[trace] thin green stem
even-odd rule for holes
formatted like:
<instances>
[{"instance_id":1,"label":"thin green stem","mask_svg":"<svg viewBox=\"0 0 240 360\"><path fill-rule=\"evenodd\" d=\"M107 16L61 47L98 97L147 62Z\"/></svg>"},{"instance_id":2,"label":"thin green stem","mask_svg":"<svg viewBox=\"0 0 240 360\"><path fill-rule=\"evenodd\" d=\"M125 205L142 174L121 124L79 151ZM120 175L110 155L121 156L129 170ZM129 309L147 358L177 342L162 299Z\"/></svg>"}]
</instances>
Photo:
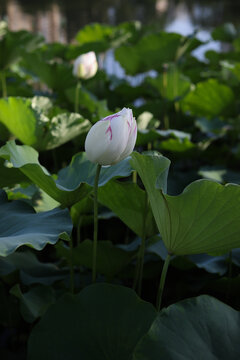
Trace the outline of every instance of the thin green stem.
<instances>
[{"instance_id":1,"label":"thin green stem","mask_svg":"<svg viewBox=\"0 0 240 360\"><path fill-rule=\"evenodd\" d=\"M137 285L137 292L139 296L141 295L142 285L143 272L144 260L145 249L146 235L146 221L148 206L148 196L146 190L145 192L145 197L143 214L142 223L142 235L141 242L139 250L138 261L137 266L136 283L135 288Z\"/></svg>"},{"instance_id":2,"label":"thin green stem","mask_svg":"<svg viewBox=\"0 0 240 360\"><path fill-rule=\"evenodd\" d=\"M135 183L136 185L137 181L137 171L134 170L132 174L132 179L133 183Z\"/></svg>"},{"instance_id":3,"label":"thin green stem","mask_svg":"<svg viewBox=\"0 0 240 360\"><path fill-rule=\"evenodd\" d=\"M93 249L92 268L92 281L93 283L96 282L96 268L97 250L98 230L98 183L101 169L101 165L98 164L97 167L94 184L94 228L93 245Z\"/></svg>"},{"instance_id":4,"label":"thin green stem","mask_svg":"<svg viewBox=\"0 0 240 360\"><path fill-rule=\"evenodd\" d=\"M231 288L232 276L232 269L233 271L232 266L233 265L232 258L232 251L229 252L228 265L228 274L226 290L226 301L229 301L230 297Z\"/></svg>"},{"instance_id":5,"label":"thin green stem","mask_svg":"<svg viewBox=\"0 0 240 360\"><path fill-rule=\"evenodd\" d=\"M168 130L170 126L169 121L168 115L166 113L164 116L164 129L167 130Z\"/></svg>"},{"instance_id":6,"label":"thin green stem","mask_svg":"<svg viewBox=\"0 0 240 360\"><path fill-rule=\"evenodd\" d=\"M3 72L1 72L1 76L2 90L2 95L3 97L7 97L7 89L6 80L5 73Z\"/></svg>"},{"instance_id":7,"label":"thin green stem","mask_svg":"<svg viewBox=\"0 0 240 360\"><path fill-rule=\"evenodd\" d=\"M70 265L69 263L70 267L70 290L73 295L74 293L74 273L73 256L73 240L71 235L70 240Z\"/></svg>"},{"instance_id":8,"label":"thin green stem","mask_svg":"<svg viewBox=\"0 0 240 360\"><path fill-rule=\"evenodd\" d=\"M82 221L83 217L81 215L78 221L77 228L77 245L79 245L81 241L81 229Z\"/></svg>"},{"instance_id":9,"label":"thin green stem","mask_svg":"<svg viewBox=\"0 0 240 360\"><path fill-rule=\"evenodd\" d=\"M160 282L158 290L157 298L157 302L156 305L157 311L160 311L161 307L162 298L165 282L168 269L169 264L170 262L171 256L172 255L168 254L165 260L161 275Z\"/></svg>"},{"instance_id":10,"label":"thin green stem","mask_svg":"<svg viewBox=\"0 0 240 360\"><path fill-rule=\"evenodd\" d=\"M231 278L232 276L232 263L233 265L232 258L232 251L230 251L229 254L228 263L229 261L228 266L228 277Z\"/></svg>"},{"instance_id":11,"label":"thin green stem","mask_svg":"<svg viewBox=\"0 0 240 360\"><path fill-rule=\"evenodd\" d=\"M75 113L78 113L79 111L79 90L81 86L81 84L79 80L78 79L75 91Z\"/></svg>"}]
</instances>

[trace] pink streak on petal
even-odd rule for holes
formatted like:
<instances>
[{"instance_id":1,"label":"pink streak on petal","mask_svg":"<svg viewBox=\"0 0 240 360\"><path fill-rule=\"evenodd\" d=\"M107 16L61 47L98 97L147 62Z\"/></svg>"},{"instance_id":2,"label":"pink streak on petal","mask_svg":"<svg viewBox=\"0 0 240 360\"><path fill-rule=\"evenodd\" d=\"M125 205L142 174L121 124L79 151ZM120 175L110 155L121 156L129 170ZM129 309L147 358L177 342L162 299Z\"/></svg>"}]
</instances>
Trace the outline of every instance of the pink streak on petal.
<instances>
[{"instance_id":1,"label":"pink streak on petal","mask_svg":"<svg viewBox=\"0 0 240 360\"><path fill-rule=\"evenodd\" d=\"M135 134L137 130L137 124L135 124L134 133Z\"/></svg>"},{"instance_id":2,"label":"pink streak on petal","mask_svg":"<svg viewBox=\"0 0 240 360\"><path fill-rule=\"evenodd\" d=\"M112 114L114 115L110 115L99 121L105 121L110 120L110 122L113 118L121 116L118 114Z\"/></svg>"},{"instance_id":3,"label":"pink streak on petal","mask_svg":"<svg viewBox=\"0 0 240 360\"><path fill-rule=\"evenodd\" d=\"M109 131L110 135L110 140L112 140L112 130L110 124L109 127L107 129L105 133L107 134Z\"/></svg>"}]
</instances>

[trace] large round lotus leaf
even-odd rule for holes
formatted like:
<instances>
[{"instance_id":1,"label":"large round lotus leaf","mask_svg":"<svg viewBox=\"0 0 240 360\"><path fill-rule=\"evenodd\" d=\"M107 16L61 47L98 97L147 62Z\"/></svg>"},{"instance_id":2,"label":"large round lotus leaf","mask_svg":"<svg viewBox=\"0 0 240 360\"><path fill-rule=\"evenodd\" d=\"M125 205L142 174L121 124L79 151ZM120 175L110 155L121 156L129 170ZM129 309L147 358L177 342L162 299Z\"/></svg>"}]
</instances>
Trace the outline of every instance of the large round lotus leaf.
<instances>
[{"instance_id":1,"label":"large round lotus leaf","mask_svg":"<svg viewBox=\"0 0 240 360\"><path fill-rule=\"evenodd\" d=\"M200 254L200 253L219 254L225 253L240 246L240 185L228 184L224 186L216 182L207 180L201 180L195 181L188 185L180 195L176 196L170 196L166 194L166 178L169 165L169 160L158 154L141 155L137 153L133 153L131 162L133 166L138 172L148 193L154 216L163 240L168 252L177 255Z\"/></svg>"},{"instance_id":2,"label":"large round lotus leaf","mask_svg":"<svg viewBox=\"0 0 240 360\"><path fill-rule=\"evenodd\" d=\"M240 313L212 297L204 295L196 298L185 300L170 306L166 309L163 309L153 323L150 329L137 346L133 358L135 360L203 360L235 360L240 358L240 344L239 340L240 334Z\"/></svg>"},{"instance_id":3,"label":"large round lotus leaf","mask_svg":"<svg viewBox=\"0 0 240 360\"><path fill-rule=\"evenodd\" d=\"M19 247L23 245L27 245L37 250L40 250L44 248L46 244L55 244L57 241L61 233L66 232L70 234L72 230L71 218L67 209L63 210L57 208L53 210L41 213L35 213L34 209L25 202L19 201L8 202L7 197L4 191L0 190L0 256L6 256L14 252Z\"/></svg>"},{"instance_id":4,"label":"large round lotus leaf","mask_svg":"<svg viewBox=\"0 0 240 360\"><path fill-rule=\"evenodd\" d=\"M28 360L73 360L77 359L86 360L104 360L108 359L121 360L131 360L134 349L137 343L141 338L149 329L156 315L156 311L152 305L143 301L130 289L120 286L105 284L95 284L84 289L78 296L66 295L59 300L56 304L51 307L34 328L30 336L28 350Z\"/></svg>"}]
</instances>

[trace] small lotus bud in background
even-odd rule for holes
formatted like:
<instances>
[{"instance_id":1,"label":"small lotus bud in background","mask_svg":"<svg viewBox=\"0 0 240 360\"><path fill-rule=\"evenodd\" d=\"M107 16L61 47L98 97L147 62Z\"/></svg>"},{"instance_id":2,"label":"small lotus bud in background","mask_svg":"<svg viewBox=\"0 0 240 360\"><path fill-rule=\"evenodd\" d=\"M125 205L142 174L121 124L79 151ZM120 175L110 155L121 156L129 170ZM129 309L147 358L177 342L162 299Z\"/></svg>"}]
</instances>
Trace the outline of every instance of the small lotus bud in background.
<instances>
[{"instance_id":1,"label":"small lotus bud in background","mask_svg":"<svg viewBox=\"0 0 240 360\"><path fill-rule=\"evenodd\" d=\"M98 65L96 56L94 52L92 51L91 51L87 53L79 56L74 62L73 67L73 75L78 78L84 79L88 79L94 76L96 73L98 69Z\"/></svg>"},{"instance_id":2,"label":"small lotus bud in background","mask_svg":"<svg viewBox=\"0 0 240 360\"><path fill-rule=\"evenodd\" d=\"M113 115L108 116L94 124L89 131L85 141L85 149L87 158L92 162L101 165L112 165L122 160L132 153L136 142L137 132L137 125L131 109L123 108L121 111Z\"/></svg>"}]
</instances>

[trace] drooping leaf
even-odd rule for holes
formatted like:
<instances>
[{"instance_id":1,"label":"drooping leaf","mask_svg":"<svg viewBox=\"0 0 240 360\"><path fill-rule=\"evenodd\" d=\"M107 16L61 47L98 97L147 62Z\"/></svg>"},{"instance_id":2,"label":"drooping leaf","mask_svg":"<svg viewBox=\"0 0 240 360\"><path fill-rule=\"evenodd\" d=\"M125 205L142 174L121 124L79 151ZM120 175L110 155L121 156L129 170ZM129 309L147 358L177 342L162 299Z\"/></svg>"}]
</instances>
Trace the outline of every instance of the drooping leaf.
<instances>
[{"instance_id":1,"label":"drooping leaf","mask_svg":"<svg viewBox=\"0 0 240 360\"><path fill-rule=\"evenodd\" d=\"M26 183L30 181L29 180L20 170L15 168L9 167L5 164L5 160L1 158L0 161L0 175L1 173L0 180L0 188L6 187L10 187L16 184L22 183L22 182Z\"/></svg>"},{"instance_id":2,"label":"drooping leaf","mask_svg":"<svg viewBox=\"0 0 240 360\"><path fill-rule=\"evenodd\" d=\"M166 179L166 170L169 165L169 161L165 158L159 155L141 155L133 152L131 162L133 166L139 174L143 182L148 193L154 216L165 245L169 253L177 255L197 254L202 253L218 254L225 253L234 248L240 247L240 240L239 236L240 228L240 186L232 184L228 184L224 186L212 181L204 180L195 181L188 185L180 195L176 196L170 196L166 194L166 188L164 187Z\"/></svg>"},{"instance_id":3,"label":"drooping leaf","mask_svg":"<svg viewBox=\"0 0 240 360\"><path fill-rule=\"evenodd\" d=\"M87 160L85 153L76 154L73 158L69 166L60 171L57 181L52 177L44 167L39 164L38 159L38 153L32 148L25 145L21 146L17 145L12 141L10 141L0 149L0 156L8 160L12 163L13 167L18 169L29 178L32 182L38 186L50 196L64 206L70 206L82 199L92 191L97 165L92 163ZM132 170L128 158L111 167L106 167L101 170L99 182L99 186L102 186L114 177L129 176Z\"/></svg>"},{"instance_id":4,"label":"drooping leaf","mask_svg":"<svg viewBox=\"0 0 240 360\"><path fill-rule=\"evenodd\" d=\"M50 305L52 305L55 301L55 296L53 288L46 286L41 285L34 287L27 292L23 293L22 292L20 287L17 283L10 291L11 294L16 296L20 301L20 310L23 317L25 321L31 323L44 314Z\"/></svg>"},{"instance_id":5,"label":"drooping leaf","mask_svg":"<svg viewBox=\"0 0 240 360\"><path fill-rule=\"evenodd\" d=\"M32 247L37 250L41 250L48 244L56 244L60 234L64 232L71 233L72 227L71 219L67 209L63 210L58 208L51 211L36 214L33 208L24 202L18 201L8 202L5 192L1 190L0 193L0 216L1 220L0 227L0 256L8 256L21 246L26 245Z\"/></svg>"},{"instance_id":6,"label":"drooping leaf","mask_svg":"<svg viewBox=\"0 0 240 360\"><path fill-rule=\"evenodd\" d=\"M156 315L156 312L151 304L144 302L138 298L134 292L127 288L119 286L104 284L96 284L88 287L81 291L79 295L75 296L71 295L66 295L50 308L40 321L34 328L30 336L28 350L28 360L51 360L57 359L60 360L80 358L84 360L104 360L108 359L123 360L128 360L132 359L132 354L135 347L140 338L147 332Z\"/></svg>"},{"instance_id":7,"label":"drooping leaf","mask_svg":"<svg viewBox=\"0 0 240 360\"><path fill-rule=\"evenodd\" d=\"M240 313L214 298L205 295L192 299L188 299L172 305L167 308L162 310L147 333L138 344L135 350L133 360L144 360L142 359L155 360L163 359L166 360L178 360L189 359L202 360L203 358L207 360L215 360L213 359L223 360L227 359L232 360L239 358L240 354L239 334L240 330Z\"/></svg>"},{"instance_id":8,"label":"drooping leaf","mask_svg":"<svg viewBox=\"0 0 240 360\"><path fill-rule=\"evenodd\" d=\"M39 284L46 285L50 285L57 281L64 279L69 273L68 269L61 270L57 265L51 263L41 262L37 259L36 255L29 251L22 251L20 252L15 252L5 257L0 256L0 275L5 276L10 274L16 271L19 271L21 282L25 285Z\"/></svg>"},{"instance_id":9,"label":"drooping leaf","mask_svg":"<svg viewBox=\"0 0 240 360\"><path fill-rule=\"evenodd\" d=\"M212 256L205 254L198 254L196 255L192 255L188 256L188 259L194 263L197 267L205 270L210 273L218 274L222 275L225 274L228 269L228 265L227 258L229 257L229 253L221 256ZM233 252L235 251L234 249Z\"/></svg>"},{"instance_id":10,"label":"drooping leaf","mask_svg":"<svg viewBox=\"0 0 240 360\"><path fill-rule=\"evenodd\" d=\"M61 170L58 177L57 184L62 187L73 187L80 183L86 183L91 186L93 186L96 172L97 165L92 163L86 159L86 153L79 153L74 156L69 166ZM98 184L99 188L104 185L113 178L118 177L126 177L130 175L132 171L132 168L129 162L130 158L127 158L113 166L106 167L102 167Z\"/></svg>"}]
</instances>

